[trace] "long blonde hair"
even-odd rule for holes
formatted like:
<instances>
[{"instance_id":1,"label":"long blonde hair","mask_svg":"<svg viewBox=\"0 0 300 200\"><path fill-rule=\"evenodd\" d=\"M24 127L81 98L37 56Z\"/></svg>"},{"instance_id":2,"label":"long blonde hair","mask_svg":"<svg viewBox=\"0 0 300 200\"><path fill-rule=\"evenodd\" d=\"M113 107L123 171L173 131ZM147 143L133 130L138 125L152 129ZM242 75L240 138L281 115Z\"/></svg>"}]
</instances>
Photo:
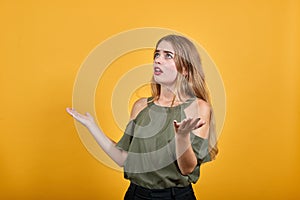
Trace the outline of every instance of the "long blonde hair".
<instances>
[{"instance_id":1,"label":"long blonde hair","mask_svg":"<svg viewBox=\"0 0 300 200\"><path fill-rule=\"evenodd\" d=\"M159 40L156 45L156 50L161 41L165 41L170 43L175 51L175 55L174 59L177 70L181 75L177 76L176 85L176 93L179 97L181 99L180 95L194 96L205 101L211 105L211 101L209 91L205 80L205 76L203 71L200 57L198 52L195 46L191 41L186 38L182 36L176 35L167 35ZM209 147L209 152L211 159L215 159L218 152L216 132L215 131L215 123L213 111L211 108L210 122L209 135L208 139ZM159 98L160 92L160 85L154 81L152 81L151 87L153 99L156 100ZM185 72L185 75L182 73ZM151 79L154 80L154 78Z\"/></svg>"}]
</instances>

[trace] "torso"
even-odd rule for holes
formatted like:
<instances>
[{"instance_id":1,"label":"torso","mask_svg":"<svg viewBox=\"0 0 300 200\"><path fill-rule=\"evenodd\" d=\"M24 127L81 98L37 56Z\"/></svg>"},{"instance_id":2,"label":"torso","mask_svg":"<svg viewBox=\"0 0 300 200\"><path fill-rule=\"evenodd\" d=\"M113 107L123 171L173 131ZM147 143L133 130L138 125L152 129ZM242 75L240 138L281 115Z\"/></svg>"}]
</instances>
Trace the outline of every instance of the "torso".
<instances>
[{"instance_id":1,"label":"torso","mask_svg":"<svg viewBox=\"0 0 300 200\"><path fill-rule=\"evenodd\" d=\"M176 162L174 133L173 120L181 121L186 118L186 112L193 109L187 108L198 102L196 98L191 98L185 102L172 107L166 107L158 105L150 99L148 99L148 104L136 114L135 119L130 122L134 123L132 132L133 136L128 152L128 157L124 167L125 173L125 177L138 185L153 189L156 188L162 188L186 186L193 182L190 176L184 176L181 174ZM199 177L199 172L195 171L191 176L194 176L194 179ZM142 99L140 103L146 99Z\"/></svg>"}]
</instances>

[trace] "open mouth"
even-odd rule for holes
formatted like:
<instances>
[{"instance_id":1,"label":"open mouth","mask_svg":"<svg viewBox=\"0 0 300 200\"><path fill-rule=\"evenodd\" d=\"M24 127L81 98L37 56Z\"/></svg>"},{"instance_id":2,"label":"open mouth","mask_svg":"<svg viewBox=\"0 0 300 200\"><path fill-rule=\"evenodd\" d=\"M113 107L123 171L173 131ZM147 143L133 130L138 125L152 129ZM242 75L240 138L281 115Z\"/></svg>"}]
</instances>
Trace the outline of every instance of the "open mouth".
<instances>
[{"instance_id":1,"label":"open mouth","mask_svg":"<svg viewBox=\"0 0 300 200\"><path fill-rule=\"evenodd\" d=\"M155 75L159 75L160 74L164 72L158 67L154 67L154 73Z\"/></svg>"}]
</instances>

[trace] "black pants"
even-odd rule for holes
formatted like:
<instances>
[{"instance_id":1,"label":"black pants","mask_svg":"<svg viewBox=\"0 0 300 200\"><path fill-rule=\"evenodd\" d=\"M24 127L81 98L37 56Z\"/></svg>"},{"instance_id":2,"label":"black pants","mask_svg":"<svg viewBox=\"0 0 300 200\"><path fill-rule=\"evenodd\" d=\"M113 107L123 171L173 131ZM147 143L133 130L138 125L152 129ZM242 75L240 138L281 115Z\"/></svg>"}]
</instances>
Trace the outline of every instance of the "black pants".
<instances>
[{"instance_id":1,"label":"black pants","mask_svg":"<svg viewBox=\"0 0 300 200\"><path fill-rule=\"evenodd\" d=\"M176 187L164 189L150 189L139 186L132 183L131 183L125 195L124 200L196 200L196 198L194 194L192 186L190 185L186 187Z\"/></svg>"}]
</instances>

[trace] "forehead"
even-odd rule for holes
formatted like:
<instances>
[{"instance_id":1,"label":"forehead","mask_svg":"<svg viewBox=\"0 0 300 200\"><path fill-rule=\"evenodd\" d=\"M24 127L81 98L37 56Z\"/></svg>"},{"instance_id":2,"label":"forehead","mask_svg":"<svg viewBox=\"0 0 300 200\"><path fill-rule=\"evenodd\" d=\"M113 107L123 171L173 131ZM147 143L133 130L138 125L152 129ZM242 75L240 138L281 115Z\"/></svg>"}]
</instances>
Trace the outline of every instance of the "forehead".
<instances>
[{"instance_id":1,"label":"forehead","mask_svg":"<svg viewBox=\"0 0 300 200\"><path fill-rule=\"evenodd\" d=\"M157 47L157 50L161 50L166 51L174 52L174 49L170 42L164 40L160 42Z\"/></svg>"}]
</instances>

